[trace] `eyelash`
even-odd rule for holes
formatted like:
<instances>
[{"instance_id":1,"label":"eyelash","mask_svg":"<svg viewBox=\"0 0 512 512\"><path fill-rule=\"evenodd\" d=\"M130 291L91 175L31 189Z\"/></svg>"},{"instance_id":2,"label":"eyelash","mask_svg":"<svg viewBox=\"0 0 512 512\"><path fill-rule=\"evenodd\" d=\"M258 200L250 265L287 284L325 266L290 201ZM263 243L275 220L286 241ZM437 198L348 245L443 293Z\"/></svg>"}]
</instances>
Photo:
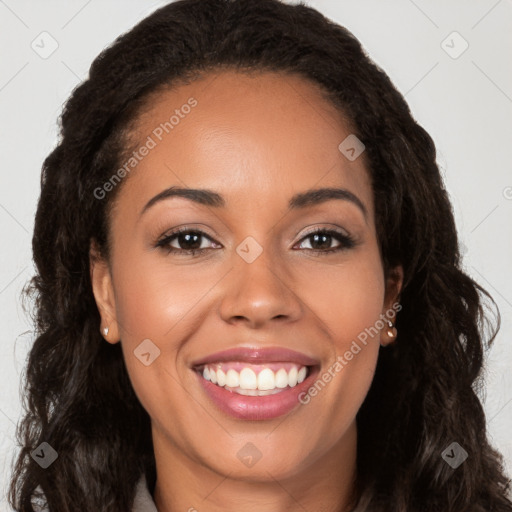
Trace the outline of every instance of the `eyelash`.
<instances>
[{"instance_id":1,"label":"eyelash","mask_svg":"<svg viewBox=\"0 0 512 512\"><path fill-rule=\"evenodd\" d=\"M211 248L187 249L180 249L170 246L170 242L174 240L179 234L195 234L213 241L207 234L202 231L191 229L187 227L182 227L174 230L156 243L156 247L166 249L168 253L178 253L181 255L190 255L192 256L200 254ZM336 238L340 242L340 246L332 249L323 250L319 249L306 249L314 254L325 255L335 253L355 247L358 243L350 236L331 229L321 228L317 228L304 236L299 242L301 242L317 234L324 234Z\"/></svg>"}]
</instances>

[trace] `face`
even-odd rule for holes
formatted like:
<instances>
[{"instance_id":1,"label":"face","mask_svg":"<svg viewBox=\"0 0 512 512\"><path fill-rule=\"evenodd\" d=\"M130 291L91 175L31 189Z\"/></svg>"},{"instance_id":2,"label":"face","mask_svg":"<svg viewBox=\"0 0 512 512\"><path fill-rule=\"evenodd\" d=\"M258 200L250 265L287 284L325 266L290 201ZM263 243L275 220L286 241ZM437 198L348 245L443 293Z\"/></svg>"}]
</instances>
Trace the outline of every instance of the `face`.
<instances>
[{"instance_id":1,"label":"face","mask_svg":"<svg viewBox=\"0 0 512 512\"><path fill-rule=\"evenodd\" d=\"M91 258L93 288L109 343L120 343L134 391L151 418L157 466L161 452L181 460L185 466L207 468L223 476L235 472L240 479L264 480L289 477L328 459L354 453L355 417L372 382L382 336L374 327L382 327L382 314L391 308L401 287L401 268L393 278L384 275L375 229L372 189L363 156L349 160L337 147L352 133L339 112L307 80L294 76L265 73L250 75L224 71L159 94L139 118L135 133L138 162L128 163L111 221L112 252L109 263ZM202 193L177 193L179 189L201 189ZM260 458L255 465L240 463L255 456ZM321 189L332 190L307 196L309 192Z\"/></svg>"}]
</instances>

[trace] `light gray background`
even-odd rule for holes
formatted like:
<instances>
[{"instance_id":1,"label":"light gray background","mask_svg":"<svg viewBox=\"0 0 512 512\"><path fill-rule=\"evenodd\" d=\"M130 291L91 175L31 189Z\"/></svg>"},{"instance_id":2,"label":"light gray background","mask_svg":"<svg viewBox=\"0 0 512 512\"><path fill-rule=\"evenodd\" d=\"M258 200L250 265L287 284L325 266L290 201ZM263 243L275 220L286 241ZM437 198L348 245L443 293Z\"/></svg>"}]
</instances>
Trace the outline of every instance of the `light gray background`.
<instances>
[{"instance_id":1,"label":"light gray background","mask_svg":"<svg viewBox=\"0 0 512 512\"><path fill-rule=\"evenodd\" d=\"M510 0L433 1L419 0L312 0L307 3L351 30L360 40L370 55L388 74L407 100L415 117L433 137L438 149L438 160L450 193L460 235L465 247L465 266L469 274L492 293L502 312L502 328L487 359L486 372L487 391L483 398L491 441L505 455L508 473L512 475L512 281L510 271L512 244L512 5ZM58 115L64 102L74 87L87 76L89 66L96 55L119 35L165 2L108 0L56 1L0 0L0 33L1 55L0 78L0 233L2 244L0 272L0 306L2 325L0 372L0 426L1 510L8 510L4 495L14 452L14 427L21 413L19 395L20 378L32 339L30 318L23 311L20 299L21 289L33 272L31 257L31 239L42 161L56 144ZM52 37L59 46L49 58L43 58L31 48L32 41L41 51L51 49ZM464 47L464 39L470 45L465 52L457 56ZM39 36L44 30L52 36Z\"/></svg>"}]
</instances>

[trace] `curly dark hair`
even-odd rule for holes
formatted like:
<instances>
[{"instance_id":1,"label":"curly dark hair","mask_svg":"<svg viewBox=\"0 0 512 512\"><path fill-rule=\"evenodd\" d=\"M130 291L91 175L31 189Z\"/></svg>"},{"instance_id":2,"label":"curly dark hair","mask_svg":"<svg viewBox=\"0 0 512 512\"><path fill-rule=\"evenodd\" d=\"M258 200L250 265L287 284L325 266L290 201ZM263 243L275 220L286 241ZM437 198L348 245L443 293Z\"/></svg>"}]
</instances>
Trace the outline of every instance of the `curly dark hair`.
<instances>
[{"instance_id":1,"label":"curly dark hair","mask_svg":"<svg viewBox=\"0 0 512 512\"><path fill-rule=\"evenodd\" d=\"M155 485L156 472L149 416L134 393L119 344L106 343L100 332L100 315L92 292L89 251L93 239L107 260L110 254L109 223L111 208L121 184L100 201L93 192L110 178L129 150L131 128L154 92L209 72L230 68L239 71L262 70L297 74L318 86L353 125L353 131L363 143L374 196L377 233L385 273L400 263L404 270L397 344L380 352L373 383L357 415L357 512L381 511L398 512L511 512L510 481L505 474L502 455L488 442L484 412L478 393L482 387L483 352L494 340L500 324L500 314L491 295L464 272L452 208L437 165L434 141L414 119L406 102L383 71L365 53L356 37L305 4L284 4L277 0L179 0L161 8L119 37L93 61L88 78L75 89L62 111L60 142L44 161L33 238L33 255L37 271L23 292L34 301L37 336L27 360L23 404L26 412L16 431L21 450L16 460L9 491L9 501L16 511L32 511L37 500L52 512L85 511L125 512L132 508L137 480L145 473L150 487ZM455 440L470 454L461 466L453 470L440 455ZM44 441L58 451L58 461L43 470L30 455Z\"/></svg>"}]
</instances>

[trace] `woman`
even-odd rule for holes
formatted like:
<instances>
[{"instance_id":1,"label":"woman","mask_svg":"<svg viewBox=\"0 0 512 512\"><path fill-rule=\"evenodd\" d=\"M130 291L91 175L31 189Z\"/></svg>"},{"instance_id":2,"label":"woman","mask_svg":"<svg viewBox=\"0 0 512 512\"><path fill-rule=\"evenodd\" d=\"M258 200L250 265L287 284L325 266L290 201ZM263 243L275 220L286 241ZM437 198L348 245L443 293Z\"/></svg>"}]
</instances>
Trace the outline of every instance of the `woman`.
<instances>
[{"instance_id":1,"label":"woman","mask_svg":"<svg viewBox=\"0 0 512 512\"><path fill-rule=\"evenodd\" d=\"M482 406L473 389L482 367L486 333L479 330L488 293L462 271L453 213L436 164L435 147L385 73L369 60L355 37L311 8L268 0L182 0L161 8L118 39L93 62L88 79L74 91L62 114L62 140L45 161L33 241L37 274L31 286L36 297L38 334L27 365L28 412L18 432L23 447L13 474L10 499L15 510L28 511L38 495L51 511L300 510L323 511L512 511L501 455L488 443Z\"/></svg>"}]
</instances>

